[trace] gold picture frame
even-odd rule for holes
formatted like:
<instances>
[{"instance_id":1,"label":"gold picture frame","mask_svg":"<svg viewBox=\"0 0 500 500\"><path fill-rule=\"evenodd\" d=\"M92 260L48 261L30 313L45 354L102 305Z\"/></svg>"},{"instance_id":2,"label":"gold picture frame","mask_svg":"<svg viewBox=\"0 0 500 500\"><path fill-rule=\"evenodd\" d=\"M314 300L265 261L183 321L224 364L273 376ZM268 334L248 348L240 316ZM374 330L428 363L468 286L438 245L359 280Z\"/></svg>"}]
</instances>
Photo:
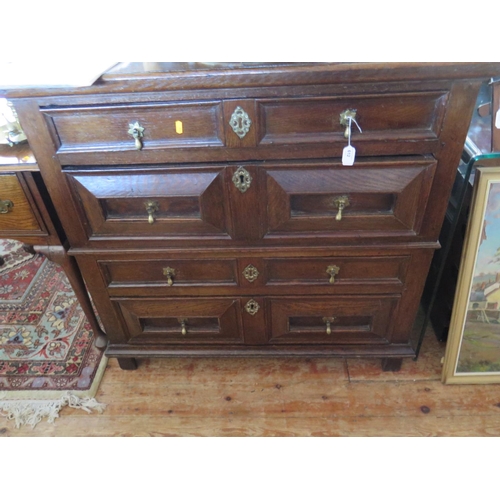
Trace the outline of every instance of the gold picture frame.
<instances>
[{"instance_id":1,"label":"gold picture frame","mask_svg":"<svg viewBox=\"0 0 500 500\"><path fill-rule=\"evenodd\" d=\"M500 167L477 167L469 221L465 237L446 350L442 375L442 382L446 384L475 384L500 383Z\"/></svg>"}]
</instances>

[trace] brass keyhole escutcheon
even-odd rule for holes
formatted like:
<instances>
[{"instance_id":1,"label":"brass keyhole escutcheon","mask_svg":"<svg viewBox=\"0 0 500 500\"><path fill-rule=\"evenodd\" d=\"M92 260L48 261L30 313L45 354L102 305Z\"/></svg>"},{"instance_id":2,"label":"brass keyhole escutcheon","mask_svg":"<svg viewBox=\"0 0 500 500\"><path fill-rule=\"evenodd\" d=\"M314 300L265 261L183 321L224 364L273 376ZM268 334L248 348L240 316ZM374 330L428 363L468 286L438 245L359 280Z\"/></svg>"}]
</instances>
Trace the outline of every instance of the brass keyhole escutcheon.
<instances>
[{"instance_id":1,"label":"brass keyhole escutcheon","mask_svg":"<svg viewBox=\"0 0 500 500\"><path fill-rule=\"evenodd\" d=\"M258 278L259 274L258 270L252 265L250 264L244 269L243 273L244 277L250 282L254 281Z\"/></svg>"},{"instance_id":2,"label":"brass keyhole escutcheon","mask_svg":"<svg viewBox=\"0 0 500 500\"><path fill-rule=\"evenodd\" d=\"M168 267L167 267L163 269L163 273L167 278L167 282L168 286L172 286L173 284L173 278L175 277L176 273L175 269Z\"/></svg>"},{"instance_id":3,"label":"brass keyhole escutcheon","mask_svg":"<svg viewBox=\"0 0 500 500\"><path fill-rule=\"evenodd\" d=\"M346 207L350 205L349 201L348 196L342 196L335 198L333 201L334 206L338 209L338 212L335 218L338 222L342 220L343 211Z\"/></svg>"},{"instance_id":4,"label":"brass keyhole escutcheon","mask_svg":"<svg viewBox=\"0 0 500 500\"><path fill-rule=\"evenodd\" d=\"M329 336L332 332L331 327L331 323L333 323L334 322L336 318L334 317L323 317L322 319L323 321L326 325L326 332Z\"/></svg>"},{"instance_id":5,"label":"brass keyhole escutcheon","mask_svg":"<svg viewBox=\"0 0 500 500\"><path fill-rule=\"evenodd\" d=\"M159 210L159 206L158 202L154 201L148 201L144 203L148 214L148 220L149 224L153 224L155 221L154 214Z\"/></svg>"},{"instance_id":6,"label":"brass keyhole escutcheon","mask_svg":"<svg viewBox=\"0 0 500 500\"><path fill-rule=\"evenodd\" d=\"M238 167L238 168L233 175L232 180L237 189L242 193L245 193L249 188L252 182L252 178L250 174L246 169L242 167Z\"/></svg>"},{"instance_id":7,"label":"brass keyhole escutcheon","mask_svg":"<svg viewBox=\"0 0 500 500\"><path fill-rule=\"evenodd\" d=\"M135 148L140 151L143 147L142 139L144 135L144 126L143 128L137 120L135 123L130 123L129 126L128 134L129 134L134 138L135 142Z\"/></svg>"},{"instance_id":8,"label":"brass keyhole escutcheon","mask_svg":"<svg viewBox=\"0 0 500 500\"><path fill-rule=\"evenodd\" d=\"M253 299L251 299L246 303L245 308L245 310L252 316L256 314L260 308L259 304Z\"/></svg>"},{"instance_id":9,"label":"brass keyhole escutcheon","mask_svg":"<svg viewBox=\"0 0 500 500\"><path fill-rule=\"evenodd\" d=\"M339 267L334 265L327 266L326 273L330 275L329 283L332 284L336 283L335 282L335 276L339 273L340 269Z\"/></svg>"},{"instance_id":10,"label":"brass keyhole escutcheon","mask_svg":"<svg viewBox=\"0 0 500 500\"><path fill-rule=\"evenodd\" d=\"M236 135L241 139L243 139L250 129L252 121L246 112L239 106L237 106L231 116L229 122L229 124Z\"/></svg>"},{"instance_id":11,"label":"brass keyhole escutcheon","mask_svg":"<svg viewBox=\"0 0 500 500\"><path fill-rule=\"evenodd\" d=\"M178 320L181 326L181 333L182 335L186 335L187 333L187 326L186 326L188 322L187 319L183 318L179 318Z\"/></svg>"},{"instance_id":12,"label":"brass keyhole escutcheon","mask_svg":"<svg viewBox=\"0 0 500 500\"><path fill-rule=\"evenodd\" d=\"M11 211L14 206L14 203L10 200L0 200L0 214L5 214Z\"/></svg>"}]
</instances>

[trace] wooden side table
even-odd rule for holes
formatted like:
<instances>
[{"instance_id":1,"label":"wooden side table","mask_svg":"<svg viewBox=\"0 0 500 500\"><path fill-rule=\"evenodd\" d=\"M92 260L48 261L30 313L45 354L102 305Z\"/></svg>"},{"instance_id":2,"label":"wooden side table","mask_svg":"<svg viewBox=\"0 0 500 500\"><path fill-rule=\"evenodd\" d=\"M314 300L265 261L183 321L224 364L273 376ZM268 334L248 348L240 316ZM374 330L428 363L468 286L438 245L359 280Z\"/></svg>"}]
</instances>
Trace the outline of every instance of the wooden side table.
<instances>
[{"instance_id":1,"label":"wooden side table","mask_svg":"<svg viewBox=\"0 0 500 500\"><path fill-rule=\"evenodd\" d=\"M93 309L81 274L74 258L67 254L68 246L65 235L39 172L38 166L29 146L24 144L11 147L7 145L0 145L0 238L17 240L24 244L24 249L29 252L42 254L62 267L89 322L96 335L96 345L101 348L106 346L107 340L99 325ZM4 260L0 254L0 266L4 264Z\"/></svg>"}]
</instances>

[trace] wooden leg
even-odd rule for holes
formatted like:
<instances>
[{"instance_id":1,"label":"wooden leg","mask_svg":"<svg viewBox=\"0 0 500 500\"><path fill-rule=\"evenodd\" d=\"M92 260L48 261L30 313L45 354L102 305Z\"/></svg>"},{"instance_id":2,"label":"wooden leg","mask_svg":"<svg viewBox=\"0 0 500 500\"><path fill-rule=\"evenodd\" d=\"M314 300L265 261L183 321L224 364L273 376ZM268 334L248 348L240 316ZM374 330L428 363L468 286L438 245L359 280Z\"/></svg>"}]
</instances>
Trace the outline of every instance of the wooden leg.
<instances>
[{"instance_id":1,"label":"wooden leg","mask_svg":"<svg viewBox=\"0 0 500 500\"><path fill-rule=\"evenodd\" d=\"M24 251L30 254L35 255L36 253L35 249L34 249L33 245L25 244L23 244L22 247Z\"/></svg>"},{"instance_id":2,"label":"wooden leg","mask_svg":"<svg viewBox=\"0 0 500 500\"><path fill-rule=\"evenodd\" d=\"M133 370L137 369L137 362L135 358L118 358L118 362L121 369L124 370Z\"/></svg>"},{"instance_id":3,"label":"wooden leg","mask_svg":"<svg viewBox=\"0 0 500 500\"><path fill-rule=\"evenodd\" d=\"M99 325L96 317L84 282L79 269L74 258L68 255L64 247L60 246L56 247L52 246L34 246L35 252L43 254L50 260L60 265L63 269L86 316L96 336L96 340L95 345L99 348L105 348L107 345L107 337L101 329Z\"/></svg>"},{"instance_id":4,"label":"wooden leg","mask_svg":"<svg viewBox=\"0 0 500 500\"><path fill-rule=\"evenodd\" d=\"M382 370L385 371L391 371L396 372L400 370L401 368L403 359L401 358L383 358L382 361Z\"/></svg>"}]
</instances>

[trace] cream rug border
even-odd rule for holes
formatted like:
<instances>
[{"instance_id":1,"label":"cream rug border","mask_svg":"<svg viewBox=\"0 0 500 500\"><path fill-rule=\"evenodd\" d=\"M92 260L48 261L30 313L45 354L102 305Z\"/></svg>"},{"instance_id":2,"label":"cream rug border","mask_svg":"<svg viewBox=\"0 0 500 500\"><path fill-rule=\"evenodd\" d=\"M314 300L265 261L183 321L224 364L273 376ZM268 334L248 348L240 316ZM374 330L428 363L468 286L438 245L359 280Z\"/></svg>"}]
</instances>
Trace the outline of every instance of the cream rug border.
<instances>
[{"instance_id":1,"label":"cream rug border","mask_svg":"<svg viewBox=\"0 0 500 500\"><path fill-rule=\"evenodd\" d=\"M54 423L55 419L59 417L59 413L63 407L67 406L83 410L91 414L94 410L101 414L105 409L107 404L99 403L94 397L98 389L106 367L108 359L104 354L93 381L91 388L85 391L50 391L40 394L43 391L20 391L16 393L11 393L6 391L0 392L0 415L10 420L14 420L16 429L25 425L29 425L33 428L46 417L48 423ZM9 399L5 398L8 394Z\"/></svg>"},{"instance_id":2,"label":"cream rug border","mask_svg":"<svg viewBox=\"0 0 500 500\"><path fill-rule=\"evenodd\" d=\"M103 355L93 381L91 387L86 390L71 390L67 391L61 390L44 391L36 390L6 391L0 391L0 401L23 400L58 400L62 394L66 392L82 398L87 397L94 397L97 391L105 371L107 365L108 359L105 355Z\"/></svg>"}]
</instances>

